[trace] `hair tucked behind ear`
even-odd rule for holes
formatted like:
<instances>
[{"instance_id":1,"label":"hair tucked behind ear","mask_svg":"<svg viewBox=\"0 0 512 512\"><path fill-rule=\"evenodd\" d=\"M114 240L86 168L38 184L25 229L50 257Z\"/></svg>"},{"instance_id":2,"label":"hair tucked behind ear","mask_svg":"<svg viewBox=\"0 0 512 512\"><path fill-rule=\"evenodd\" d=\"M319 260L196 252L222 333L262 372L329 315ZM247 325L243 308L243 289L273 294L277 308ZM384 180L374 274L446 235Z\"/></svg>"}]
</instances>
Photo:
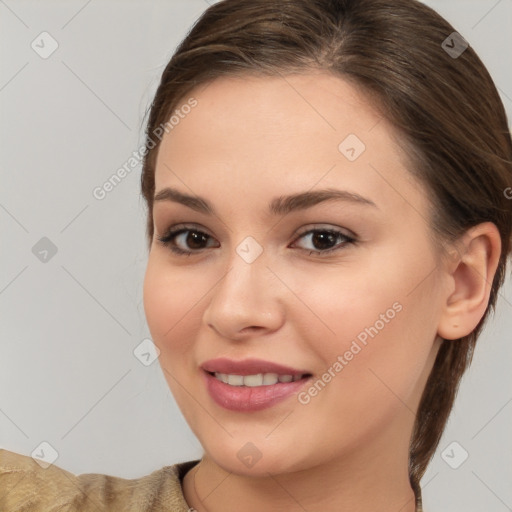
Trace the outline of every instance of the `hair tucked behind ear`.
<instances>
[{"instance_id":1,"label":"hair tucked behind ear","mask_svg":"<svg viewBox=\"0 0 512 512\"><path fill-rule=\"evenodd\" d=\"M155 163L159 144L155 140L156 129L169 119L173 111L193 88L221 76L251 74L274 76L292 72L325 71L351 81L364 90L396 128L411 160L410 172L425 185L431 200L431 229L440 251L445 243L456 239L470 227L486 221L494 222L501 234L502 252L492 286L488 308L474 332L460 340L443 341L420 403L410 448L410 479L418 497L420 480L438 444L454 401L461 377L471 360L475 344L490 310L495 307L498 291L504 280L512 230L512 200L507 199L505 191L512 185L512 143L503 105L490 75L470 46L456 59L443 49L442 42L455 31L449 23L427 6L414 0L234 0L224 0L213 5L204 12L178 47L164 71L150 111L146 134L146 151L141 179L142 193L148 205L147 237L150 245L153 237L152 211L155 182Z\"/></svg>"}]
</instances>

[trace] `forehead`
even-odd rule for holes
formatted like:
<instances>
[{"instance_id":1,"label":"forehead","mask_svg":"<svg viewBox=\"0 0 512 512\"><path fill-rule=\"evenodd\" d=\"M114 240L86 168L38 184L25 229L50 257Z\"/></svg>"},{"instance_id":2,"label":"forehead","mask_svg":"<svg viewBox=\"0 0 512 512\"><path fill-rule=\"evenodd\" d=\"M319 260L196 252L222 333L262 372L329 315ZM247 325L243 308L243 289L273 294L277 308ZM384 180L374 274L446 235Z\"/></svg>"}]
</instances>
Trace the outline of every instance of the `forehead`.
<instances>
[{"instance_id":1,"label":"forehead","mask_svg":"<svg viewBox=\"0 0 512 512\"><path fill-rule=\"evenodd\" d=\"M381 116L366 94L356 86L338 77L323 73L271 77L223 77L196 88L181 102L183 106L191 97L198 103L181 116L179 122L164 136L158 152L155 181L157 190L166 186L188 187L199 195L217 194L235 189L246 198L250 190L257 196L271 190L273 195L308 189L319 183L326 187L341 187L370 195L379 194L383 202L400 199L400 190L409 195L408 187L418 187L406 170L405 156L395 140L396 133L388 121ZM383 192L383 185L388 187L388 198Z\"/></svg>"},{"instance_id":2,"label":"forehead","mask_svg":"<svg viewBox=\"0 0 512 512\"><path fill-rule=\"evenodd\" d=\"M283 145L288 141L293 142L302 136L321 134L334 142L348 130L364 138L382 118L362 91L341 78L323 73L286 75L273 77L250 76L244 77L220 77L209 83L199 86L180 102L182 107L192 96L198 104L188 113L180 116L179 124L172 129L172 137L166 137L166 145L180 142L179 138L187 136L192 132L198 137L198 143L207 138L220 143L229 143L226 136L238 143L244 141L244 146L258 145L258 137L265 137L265 143L275 139L276 144Z\"/></svg>"}]
</instances>

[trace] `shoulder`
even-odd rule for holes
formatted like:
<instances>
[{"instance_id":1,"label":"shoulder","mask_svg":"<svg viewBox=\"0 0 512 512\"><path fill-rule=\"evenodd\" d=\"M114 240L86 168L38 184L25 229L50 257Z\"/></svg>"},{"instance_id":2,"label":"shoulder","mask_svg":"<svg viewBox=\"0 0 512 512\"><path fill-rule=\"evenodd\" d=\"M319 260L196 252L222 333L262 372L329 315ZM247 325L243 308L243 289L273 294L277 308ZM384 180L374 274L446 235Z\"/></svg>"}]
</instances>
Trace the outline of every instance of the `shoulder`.
<instances>
[{"instance_id":1,"label":"shoulder","mask_svg":"<svg viewBox=\"0 0 512 512\"><path fill-rule=\"evenodd\" d=\"M200 461L190 461L164 467L140 478L128 479L103 474L91 473L76 475L55 465L43 467L31 457L12 452L4 449L0 449L0 511L5 512L12 512L20 510L51 511L87 511L127 510L135 505L139 512L185 512L189 510L182 493L181 480L185 473Z\"/></svg>"}]
</instances>

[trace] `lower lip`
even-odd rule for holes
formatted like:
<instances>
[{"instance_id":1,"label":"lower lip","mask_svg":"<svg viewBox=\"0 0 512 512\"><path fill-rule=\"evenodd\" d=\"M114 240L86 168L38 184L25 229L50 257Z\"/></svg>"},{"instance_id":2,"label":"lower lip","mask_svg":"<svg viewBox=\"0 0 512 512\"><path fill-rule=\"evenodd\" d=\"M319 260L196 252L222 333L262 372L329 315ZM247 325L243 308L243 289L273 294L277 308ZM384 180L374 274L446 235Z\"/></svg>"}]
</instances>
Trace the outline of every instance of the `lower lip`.
<instances>
[{"instance_id":1,"label":"lower lip","mask_svg":"<svg viewBox=\"0 0 512 512\"><path fill-rule=\"evenodd\" d=\"M268 408L284 400L295 393L309 381L311 377L305 377L297 381L283 383L279 383L272 385L250 387L246 386L232 386L219 380L215 376L203 371L206 380L206 384L209 394L216 403L222 407L229 410L241 412L249 412L256 411Z\"/></svg>"}]
</instances>

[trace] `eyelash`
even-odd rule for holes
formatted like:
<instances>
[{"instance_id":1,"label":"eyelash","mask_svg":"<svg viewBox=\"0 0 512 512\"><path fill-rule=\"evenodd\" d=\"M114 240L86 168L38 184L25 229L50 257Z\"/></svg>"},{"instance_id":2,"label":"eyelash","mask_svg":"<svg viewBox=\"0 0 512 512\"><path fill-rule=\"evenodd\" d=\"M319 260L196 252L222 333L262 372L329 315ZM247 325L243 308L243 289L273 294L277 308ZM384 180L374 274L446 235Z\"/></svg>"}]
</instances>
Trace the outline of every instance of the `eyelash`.
<instances>
[{"instance_id":1,"label":"eyelash","mask_svg":"<svg viewBox=\"0 0 512 512\"><path fill-rule=\"evenodd\" d=\"M201 252L203 249L187 251L181 249L172 244L175 237L183 233L190 232L198 233L211 238L208 234L192 226L179 225L169 229L163 236L157 238L162 245L168 248L174 253L181 256L190 256L194 253ZM311 229L298 235L298 239L313 233L327 233L344 239L344 242L332 248L320 251L302 249L312 255L316 255L317 257L321 257L342 249L348 245L354 245L357 243L357 239L346 234L338 230L330 228L317 228L315 229Z\"/></svg>"}]
</instances>

